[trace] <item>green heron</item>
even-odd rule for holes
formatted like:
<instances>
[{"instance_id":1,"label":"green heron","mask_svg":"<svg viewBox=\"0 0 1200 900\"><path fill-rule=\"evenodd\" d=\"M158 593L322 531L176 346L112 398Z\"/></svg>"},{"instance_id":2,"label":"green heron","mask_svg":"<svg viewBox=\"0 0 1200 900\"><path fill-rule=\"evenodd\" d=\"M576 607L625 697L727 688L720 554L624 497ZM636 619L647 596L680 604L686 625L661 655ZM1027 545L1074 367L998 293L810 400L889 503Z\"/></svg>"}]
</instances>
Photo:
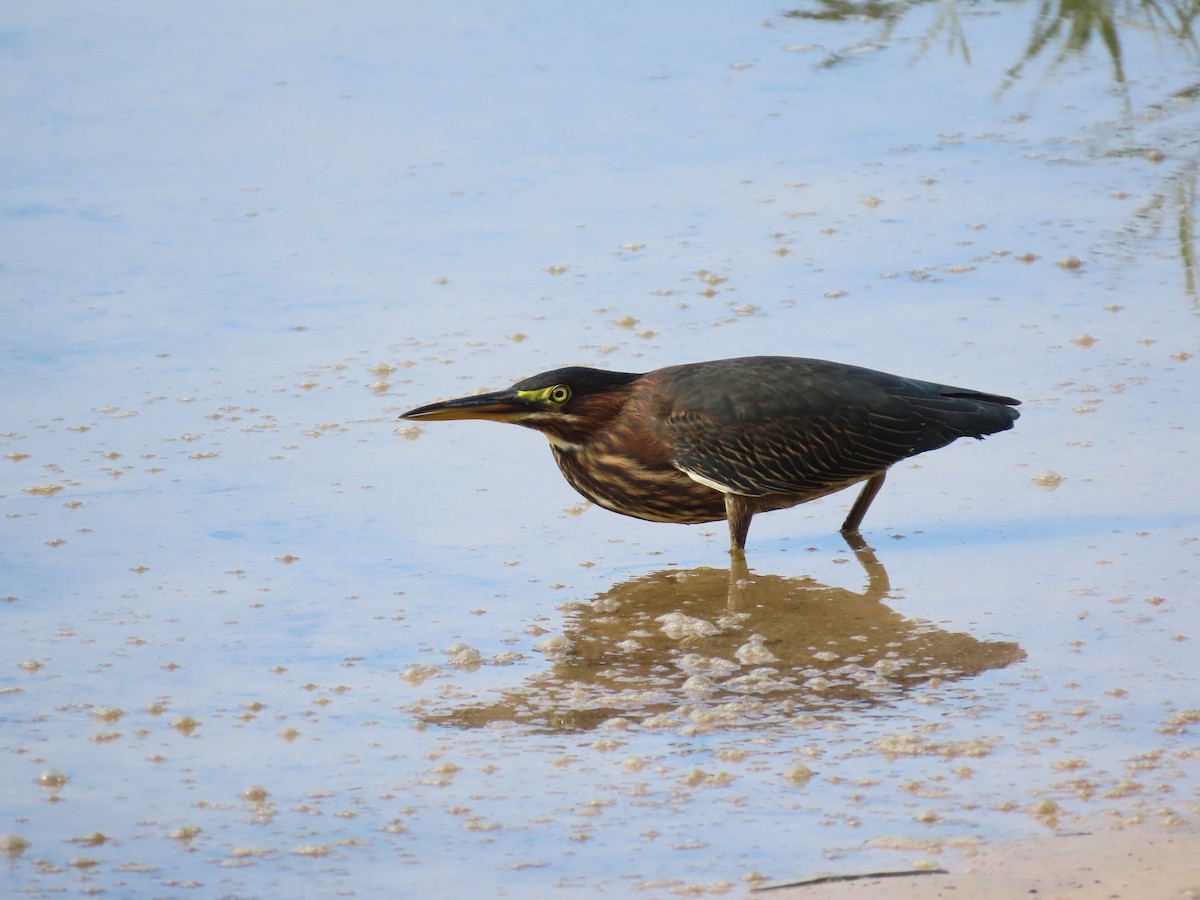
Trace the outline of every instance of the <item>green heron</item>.
<instances>
[{"instance_id":1,"label":"green heron","mask_svg":"<svg viewBox=\"0 0 1200 900\"><path fill-rule=\"evenodd\" d=\"M413 420L487 419L521 425L545 433L562 474L582 496L607 509L643 520L691 524L727 519L733 555L741 556L753 514L790 507L865 482L840 531L854 536L893 463L968 436L978 438L1011 428L1018 415L1015 399L822 360L781 357L749 357L671 366L640 375L571 366L526 378L506 390L435 403L408 411L401 417Z\"/></svg>"}]
</instances>

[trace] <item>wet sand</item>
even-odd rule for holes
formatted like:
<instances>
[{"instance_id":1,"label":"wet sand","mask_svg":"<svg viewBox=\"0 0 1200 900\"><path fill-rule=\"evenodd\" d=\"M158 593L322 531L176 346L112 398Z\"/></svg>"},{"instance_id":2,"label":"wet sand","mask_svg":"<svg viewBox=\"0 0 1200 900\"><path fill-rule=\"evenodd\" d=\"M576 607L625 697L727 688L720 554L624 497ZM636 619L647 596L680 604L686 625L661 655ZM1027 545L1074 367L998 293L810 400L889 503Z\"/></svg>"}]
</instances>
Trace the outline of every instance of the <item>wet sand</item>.
<instances>
[{"instance_id":1,"label":"wet sand","mask_svg":"<svg viewBox=\"0 0 1200 900\"><path fill-rule=\"evenodd\" d=\"M1200 832L1131 829L988 843L955 854L956 858L936 861L947 873L862 878L853 880L813 884L759 888L752 896L783 900L852 900L856 898L888 898L892 900L933 900L943 898L970 898L974 900L1009 900L1016 897L1065 898L1072 900L1161 900L1200 897Z\"/></svg>"}]
</instances>

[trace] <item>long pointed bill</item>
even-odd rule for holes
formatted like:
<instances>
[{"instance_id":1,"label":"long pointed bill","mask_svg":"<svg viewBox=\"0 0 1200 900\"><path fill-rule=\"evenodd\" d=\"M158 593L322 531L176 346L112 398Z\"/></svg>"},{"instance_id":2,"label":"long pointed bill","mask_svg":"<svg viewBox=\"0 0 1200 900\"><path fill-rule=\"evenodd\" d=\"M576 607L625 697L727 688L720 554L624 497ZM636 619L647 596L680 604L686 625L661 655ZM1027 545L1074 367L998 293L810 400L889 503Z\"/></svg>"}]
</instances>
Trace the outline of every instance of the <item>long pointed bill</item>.
<instances>
[{"instance_id":1,"label":"long pointed bill","mask_svg":"<svg viewBox=\"0 0 1200 900\"><path fill-rule=\"evenodd\" d=\"M401 418L419 420L453 420L476 419L510 422L529 409L528 404L519 399L517 393L512 389L450 400L419 407L402 414Z\"/></svg>"}]
</instances>

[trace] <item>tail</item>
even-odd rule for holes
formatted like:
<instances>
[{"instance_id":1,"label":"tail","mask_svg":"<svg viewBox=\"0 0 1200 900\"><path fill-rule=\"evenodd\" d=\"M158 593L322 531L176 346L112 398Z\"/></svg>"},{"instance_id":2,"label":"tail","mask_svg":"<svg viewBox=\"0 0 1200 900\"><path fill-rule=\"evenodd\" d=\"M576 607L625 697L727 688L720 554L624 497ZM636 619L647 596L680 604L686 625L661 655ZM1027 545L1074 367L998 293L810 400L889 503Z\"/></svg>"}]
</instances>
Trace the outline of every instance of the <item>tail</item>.
<instances>
[{"instance_id":1,"label":"tail","mask_svg":"<svg viewBox=\"0 0 1200 900\"><path fill-rule=\"evenodd\" d=\"M1014 398L948 386L934 385L936 389L909 398L909 402L928 417L925 433L928 446L921 449L934 449L961 437L972 437L980 439L988 435L1011 429L1020 414L1014 407L1021 403Z\"/></svg>"}]
</instances>

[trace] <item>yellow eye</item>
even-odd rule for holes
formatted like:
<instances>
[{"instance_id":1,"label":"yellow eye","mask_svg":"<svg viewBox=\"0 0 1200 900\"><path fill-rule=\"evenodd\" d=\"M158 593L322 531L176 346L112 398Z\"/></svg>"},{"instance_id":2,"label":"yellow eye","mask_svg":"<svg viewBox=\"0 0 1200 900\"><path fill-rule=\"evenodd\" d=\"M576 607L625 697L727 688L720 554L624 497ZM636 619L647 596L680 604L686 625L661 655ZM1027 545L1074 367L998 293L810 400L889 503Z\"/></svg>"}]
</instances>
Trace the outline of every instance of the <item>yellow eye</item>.
<instances>
[{"instance_id":1,"label":"yellow eye","mask_svg":"<svg viewBox=\"0 0 1200 900\"><path fill-rule=\"evenodd\" d=\"M561 405L566 403L571 398L571 391L569 387L565 385L556 385L550 389L547 395L547 399L554 404Z\"/></svg>"}]
</instances>

